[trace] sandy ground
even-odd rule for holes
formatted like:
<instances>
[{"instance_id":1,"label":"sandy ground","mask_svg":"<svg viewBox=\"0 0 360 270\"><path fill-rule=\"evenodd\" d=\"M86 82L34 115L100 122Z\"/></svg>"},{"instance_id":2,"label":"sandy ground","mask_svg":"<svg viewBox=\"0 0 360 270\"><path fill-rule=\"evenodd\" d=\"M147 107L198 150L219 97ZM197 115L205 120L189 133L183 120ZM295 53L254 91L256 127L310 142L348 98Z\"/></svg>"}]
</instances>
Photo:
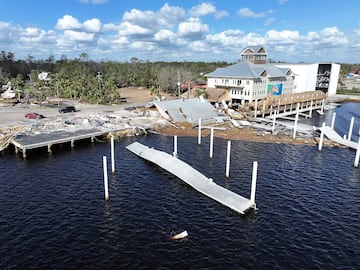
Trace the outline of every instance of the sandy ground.
<instances>
[{"instance_id":1,"label":"sandy ground","mask_svg":"<svg viewBox=\"0 0 360 270\"><path fill-rule=\"evenodd\" d=\"M18 104L14 106L8 103L0 103L0 131L10 127L22 125L29 125L34 124L34 121L51 121L55 119L73 117L80 117L90 113L94 114L101 113L109 113L121 111L127 108L140 108L153 99L150 91L146 89L128 88L119 89L121 97L128 101L118 105L101 105L83 104L73 101L67 102L67 105L75 105L78 111L74 113L59 114L57 107L48 107L36 105L24 104ZM228 123L224 124L225 131L219 130L214 130L214 136L226 139L276 143L286 143L312 145L316 144L316 138L293 138L289 136L281 135L275 135L265 132L260 133L255 129L246 127L242 128L236 128ZM193 128L186 123L178 123L178 127L170 126L155 131L164 135L175 136L198 136L197 128ZM30 112L35 112L43 115L47 117L39 120L33 120L25 119L24 115ZM204 129L201 136L210 136L210 129ZM167 99L172 99L177 98L165 93L160 93ZM324 141L324 145L335 145L328 141Z\"/></svg>"}]
</instances>

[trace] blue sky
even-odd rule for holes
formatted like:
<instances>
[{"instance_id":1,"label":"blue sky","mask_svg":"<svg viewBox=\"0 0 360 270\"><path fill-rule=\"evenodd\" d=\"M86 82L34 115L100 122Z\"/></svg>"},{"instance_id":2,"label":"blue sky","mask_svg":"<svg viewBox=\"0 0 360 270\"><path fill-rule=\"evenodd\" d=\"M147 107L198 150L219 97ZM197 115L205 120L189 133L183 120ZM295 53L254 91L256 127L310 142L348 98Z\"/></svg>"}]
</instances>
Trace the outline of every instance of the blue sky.
<instances>
[{"instance_id":1,"label":"blue sky","mask_svg":"<svg viewBox=\"0 0 360 270\"><path fill-rule=\"evenodd\" d=\"M241 51L249 45L264 45L268 52L268 57L276 61L284 61L293 63L304 62L308 63L319 62L360 63L360 0L336 1L282 0L236 0L188 1L115 0L2 0L0 20L0 51L13 52L16 59L26 59L29 55L38 60L45 60L51 55L58 59L65 55L69 60L79 57L81 53L88 53L89 59L97 61L102 60L128 61L133 57L143 60L156 61L220 61L235 62L239 60Z\"/></svg>"}]
</instances>

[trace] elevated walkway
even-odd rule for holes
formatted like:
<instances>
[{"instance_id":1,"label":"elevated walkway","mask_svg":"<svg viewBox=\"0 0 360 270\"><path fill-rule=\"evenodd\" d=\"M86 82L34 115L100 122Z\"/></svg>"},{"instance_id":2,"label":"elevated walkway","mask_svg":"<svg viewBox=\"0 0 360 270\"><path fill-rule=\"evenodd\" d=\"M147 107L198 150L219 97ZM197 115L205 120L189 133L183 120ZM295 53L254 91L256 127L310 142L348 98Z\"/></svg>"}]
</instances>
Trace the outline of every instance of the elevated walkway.
<instances>
[{"instance_id":1,"label":"elevated walkway","mask_svg":"<svg viewBox=\"0 0 360 270\"><path fill-rule=\"evenodd\" d=\"M196 190L212 199L237 212L243 214L251 208L255 208L255 202L245 198L235 193L216 184L212 179L205 176L195 169L186 163L171 155L161 151L148 147L137 142L134 142L126 147L127 149L140 157L153 163L168 171L178 177Z\"/></svg>"}]
</instances>

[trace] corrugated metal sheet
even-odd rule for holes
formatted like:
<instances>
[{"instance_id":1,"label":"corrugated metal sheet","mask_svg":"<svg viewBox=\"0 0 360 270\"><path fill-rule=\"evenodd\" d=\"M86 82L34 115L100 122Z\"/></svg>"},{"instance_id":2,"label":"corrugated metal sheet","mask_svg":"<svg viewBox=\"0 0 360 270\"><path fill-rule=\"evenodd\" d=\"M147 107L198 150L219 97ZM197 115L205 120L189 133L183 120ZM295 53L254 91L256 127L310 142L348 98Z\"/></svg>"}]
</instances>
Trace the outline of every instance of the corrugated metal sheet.
<instances>
[{"instance_id":1,"label":"corrugated metal sheet","mask_svg":"<svg viewBox=\"0 0 360 270\"><path fill-rule=\"evenodd\" d=\"M214 107L212 106L210 102L206 100L202 100L198 98L194 98L192 99L180 99L159 101L155 101L154 103L158 109L160 113L164 115L165 117L170 116L173 121L178 122L185 122L194 123L198 122L199 118L206 121L207 120L214 119L214 122L217 115Z\"/></svg>"}]
</instances>

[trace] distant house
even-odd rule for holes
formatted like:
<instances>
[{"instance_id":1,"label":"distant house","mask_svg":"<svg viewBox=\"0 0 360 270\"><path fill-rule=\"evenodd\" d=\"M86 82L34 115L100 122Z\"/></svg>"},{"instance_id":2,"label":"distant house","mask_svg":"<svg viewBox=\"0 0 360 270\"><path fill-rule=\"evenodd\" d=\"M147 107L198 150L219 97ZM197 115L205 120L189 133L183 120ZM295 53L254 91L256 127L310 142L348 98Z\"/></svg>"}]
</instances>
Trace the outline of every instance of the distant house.
<instances>
[{"instance_id":1,"label":"distant house","mask_svg":"<svg viewBox=\"0 0 360 270\"><path fill-rule=\"evenodd\" d=\"M223 88L228 89L232 104L243 104L243 103L265 98L270 95L280 95L284 93L293 93L294 77L290 68L284 67L280 67L270 64L266 64L266 51L263 46L248 47L241 53L242 61L230 66L222 68L219 68L212 72L205 75L208 80L208 88Z\"/></svg>"}]
</instances>

